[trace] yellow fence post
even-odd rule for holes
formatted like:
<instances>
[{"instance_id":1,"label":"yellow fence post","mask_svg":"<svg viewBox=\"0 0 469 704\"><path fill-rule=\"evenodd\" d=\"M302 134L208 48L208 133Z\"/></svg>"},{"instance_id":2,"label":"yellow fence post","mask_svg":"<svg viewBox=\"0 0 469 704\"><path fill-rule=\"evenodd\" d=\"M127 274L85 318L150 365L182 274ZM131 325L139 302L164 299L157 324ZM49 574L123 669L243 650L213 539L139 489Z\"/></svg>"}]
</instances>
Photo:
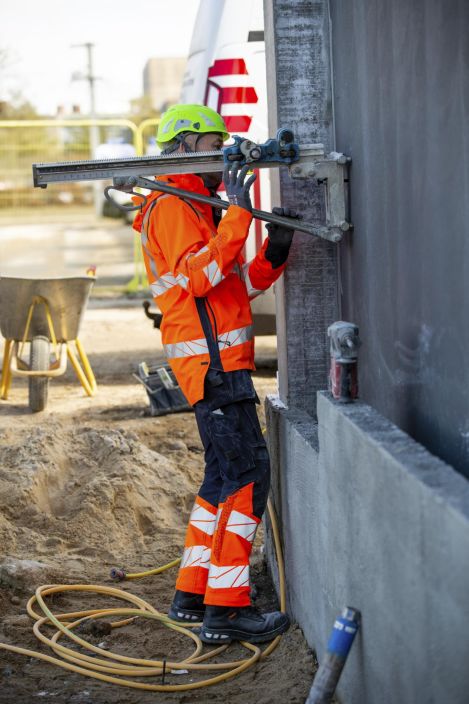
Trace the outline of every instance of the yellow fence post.
<instances>
[{"instance_id":1,"label":"yellow fence post","mask_svg":"<svg viewBox=\"0 0 469 704\"><path fill-rule=\"evenodd\" d=\"M128 283L125 288L126 293L134 293L142 290L148 285L145 270L139 234L135 232L134 247L134 276ZM136 131L134 145L138 156L143 156L145 151L144 144L144 132L149 127L155 127L154 132L156 135L156 128L159 123L159 119L155 118L148 118L140 123Z\"/></svg>"}]
</instances>

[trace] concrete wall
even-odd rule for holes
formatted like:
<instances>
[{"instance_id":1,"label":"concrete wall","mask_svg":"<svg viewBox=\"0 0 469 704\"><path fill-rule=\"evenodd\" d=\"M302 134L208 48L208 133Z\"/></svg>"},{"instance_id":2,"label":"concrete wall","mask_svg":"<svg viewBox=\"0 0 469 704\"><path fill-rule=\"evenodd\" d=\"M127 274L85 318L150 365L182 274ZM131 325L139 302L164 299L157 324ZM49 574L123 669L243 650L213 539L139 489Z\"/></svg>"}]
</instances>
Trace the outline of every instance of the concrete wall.
<instances>
[{"instance_id":1,"label":"concrete wall","mask_svg":"<svg viewBox=\"0 0 469 704\"><path fill-rule=\"evenodd\" d=\"M322 142L328 150L333 148L333 134L330 68L329 16L326 2L305 2L301 0L264 0L269 120L269 134L274 135L279 127L291 127L300 143ZM313 415L316 411L316 391L324 387L328 364L327 326L339 316L338 300L337 247L332 243L301 233L296 233L289 257L289 266L276 288L278 348L281 398L289 405L304 409ZM317 222L324 218L322 189L313 180L293 181L285 170L272 171L271 181L273 185L272 202L296 208L308 222Z\"/></svg>"},{"instance_id":2,"label":"concrete wall","mask_svg":"<svg viewBox=\"0 0 469 704\"><path fill-rule=\"evenodd\" d=\"M334 619L346 604L361 609L363 622L342 675L338 691L341 701L351 704L467 704L469 687L469 643L467 621L469 598L469 485L466 480L363 402L345 406L333 402L328 394L318 394L318 425L304 412L286 409L277 399L269 398L266 405L274 476L273 493L284 540L289 608L321 660Z\"/></svg>"},{"instance_id":3,"label":"concrete wall","mask_svg":"<svg viewBox=\"0 0 469 704\"><path fill-rule=\"evenodd\" d=\"M469 366L466 351L469 347L469 87L469 3L465 0L331 0L335 122L337 149L352 156L351 185L351 208L355 231L341 246L342 294L343 316L358 324L363 341L360 370L361 397L430 450L469 477Z\"/></svg>"},{"instance_id":4,"label":"concrete wall","mask_svg":"<svg viewBox=\"0 0 469 704\"><path fill-rule=\"evenodd\" d=\"M465 704L469 699L469 637L466 623L469 604L469 485L461 473L469 474L469 365L465 362L469 345L468 307L469 137L469 3L462 0L264 0L270 133L278 126L293 126L301 142L323 141L326 147L351 154L351 217L356 229L339 247L296 234L287 271L277 288L279 375L279 399L267 403L274 495L284 541L290 610L321 659L335 616L346 604L362 610L363 624L338 688L345 704ZM362 340L359 379L364 402L338 406L316 391L327 387L327 325L340 318L358 323ZM314 181L295 183L281 175L272 201L299 208L309 220L322 220L321 198ZM268 551L273 571L275 567L269 542Z\"/></svg>"}]
</instances>

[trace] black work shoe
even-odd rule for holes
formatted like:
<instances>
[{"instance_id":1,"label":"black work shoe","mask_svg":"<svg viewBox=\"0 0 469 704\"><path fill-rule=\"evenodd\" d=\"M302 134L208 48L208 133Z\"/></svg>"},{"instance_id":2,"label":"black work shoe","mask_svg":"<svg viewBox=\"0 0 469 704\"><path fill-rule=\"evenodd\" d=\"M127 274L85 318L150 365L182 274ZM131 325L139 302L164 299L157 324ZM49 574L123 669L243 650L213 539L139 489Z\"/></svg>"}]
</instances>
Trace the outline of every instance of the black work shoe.
<instances>
[{"instance_id":1,"label":"black work shoe","mask_svg":"<svg viewBox=\"0 0 469 704\"><path fill-rule=\"evenodd\" d=\"M260 643L268 641L287 630L290 622L288 616L284 613L279 611L262 614L252 607L229 607L207 606L202 626L198 635L204 643L227 643L234 639L254 643Z\"/></svg>"},{"instance_id":2,"label":"black work shoe","mask_svg":"<svg viewBox=\"0 0 469 704\"><path fill-rule=\"evenodd\" d=\"M176 590L174 598L168 614L171 619L180 622L191 623L199 622L203 620L206 608L204 604L204 595L187 592L180 590Z\"/></svg>"}]
</instances>

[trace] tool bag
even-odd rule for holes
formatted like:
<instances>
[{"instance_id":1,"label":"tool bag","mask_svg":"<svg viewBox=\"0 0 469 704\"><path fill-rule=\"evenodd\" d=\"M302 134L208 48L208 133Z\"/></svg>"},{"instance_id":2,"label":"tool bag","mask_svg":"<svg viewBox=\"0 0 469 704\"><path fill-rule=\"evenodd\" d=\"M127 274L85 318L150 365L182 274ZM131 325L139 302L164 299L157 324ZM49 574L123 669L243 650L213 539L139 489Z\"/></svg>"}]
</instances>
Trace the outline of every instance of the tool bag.
<instances>
[{"instance_id":1,"label":"tool bag","mask_svg":"<svg viewBox=\"0 0 469 704\"><path fill-rule=\"evenodd\" d=\"M146 388L150 403L150 416L158 416L178 412L194 410L188 402L178 384L173 372L168 364L160 365L148 365L142 361L138 366L137 374L132 375Z\"/></svg>"}]
</instances>

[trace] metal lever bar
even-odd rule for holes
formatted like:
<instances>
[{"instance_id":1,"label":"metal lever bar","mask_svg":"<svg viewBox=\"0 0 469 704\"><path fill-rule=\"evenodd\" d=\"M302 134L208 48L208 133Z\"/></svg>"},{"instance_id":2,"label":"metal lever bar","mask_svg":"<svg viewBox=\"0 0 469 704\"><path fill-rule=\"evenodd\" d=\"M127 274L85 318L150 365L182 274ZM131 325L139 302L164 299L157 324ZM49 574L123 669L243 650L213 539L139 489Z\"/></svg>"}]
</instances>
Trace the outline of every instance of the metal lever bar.
<instances>
[{"instance_id":1,"label":"metal lever bar","mask_svg":"<svg viewBox=\"0 0 469 704\"><path fill-rule=\"evenodd\" d=\"M207 204L211 206L227 210L230 205L228 201L169 186L165 183L160 181L153 181L140 177L131 177L128 179L123 179L118 177L113 180L115 189L136 195L144 199L145 197L140 194L132 192L132 188L136 187L165 193ZM272 213L260 210L253 209L252 214L254 218L295 230L303 232L334 242L339 242L342 238L342 232L340 228L333 228L322 226L317 226L310 223L305 223L300 220L276 215ZM107 193L106 198L110 198Z\"/></svg>"}]
</instances>

